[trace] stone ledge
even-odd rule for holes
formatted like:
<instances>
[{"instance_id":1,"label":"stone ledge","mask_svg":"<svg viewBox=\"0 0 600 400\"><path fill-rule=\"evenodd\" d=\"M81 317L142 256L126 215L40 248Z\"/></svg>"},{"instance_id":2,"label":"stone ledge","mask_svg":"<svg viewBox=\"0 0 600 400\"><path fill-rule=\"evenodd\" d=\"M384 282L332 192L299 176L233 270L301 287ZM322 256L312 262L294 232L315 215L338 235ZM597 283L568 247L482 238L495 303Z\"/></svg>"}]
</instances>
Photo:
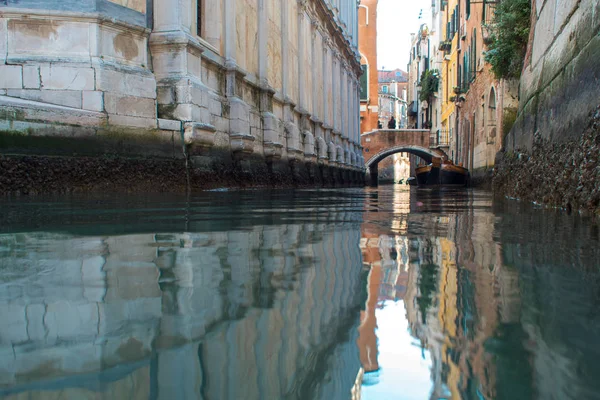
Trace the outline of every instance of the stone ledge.
<instances>
[{"instance_id":1,"label":"stone ledge","mask_svg":"<svg viewBox=\"0 0 600 400\"><path fill-rule=\"evenodd\" d=\"M65 125L92 126L101 126L107 124L107 115L103 113L75 108L51 104L11 97L4 96L0 96L0 108L3 112L10 113L12 111L16 120L43 121L49 123L56 123Z\"/></svg>"},{"instance_id":2,"label":"stone ledge","mask_svg":"<svg viewBox=\"0 0 600 400\"><path fill-rule=\"evenodd\" d=\"M2 7L2 18L16 18L41 19L50 18L59 21L72 21L94 23L94 22L104 24L108 26L120 26L141 33L147 34L151 32L149 28L131 23L132 22L117 19L102 12L86 12L58 10L39 9L12 7ZM131 10L133 13L143 15L137 11Z\"/></svg>"},{"instance_id":3,"label":"stone ledge","mask_svg":"<svg viewBox=\"0 0 600 400\"><path fill-rule=\"evenodd\" d=\"M162 130L179 131L181 130L181 121L177 120L161 119L159 117L158 122L158 128Z\"/></svg>"}]
</instances>

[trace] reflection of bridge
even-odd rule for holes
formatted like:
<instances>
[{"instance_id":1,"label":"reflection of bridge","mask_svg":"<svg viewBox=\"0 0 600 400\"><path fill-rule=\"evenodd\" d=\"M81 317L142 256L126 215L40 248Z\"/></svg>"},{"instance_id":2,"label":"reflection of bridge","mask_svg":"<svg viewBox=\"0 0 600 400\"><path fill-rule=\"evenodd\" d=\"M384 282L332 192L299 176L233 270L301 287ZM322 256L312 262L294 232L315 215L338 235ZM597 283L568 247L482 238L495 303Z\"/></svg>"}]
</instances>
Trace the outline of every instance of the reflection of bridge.
<instances>
[{"instance_id":1,"label":"reflection of bridge","mask_svg":"<svg viewBox=\"0 0 600 400\"><path fill-rule=\"evenodd\" d=\"M438 143L433 143L429 130L421 129L406 129L394 130L388 129L386 130L375 130L361 135L361 141L367 172L370 176L371 184L376 184L378 175L378 164L385 158L395 153L404 152L416 155L428 163L435 157L439 157L443 159L447 159L446 153L438 148Z\"/></svg>"}]
</instances>

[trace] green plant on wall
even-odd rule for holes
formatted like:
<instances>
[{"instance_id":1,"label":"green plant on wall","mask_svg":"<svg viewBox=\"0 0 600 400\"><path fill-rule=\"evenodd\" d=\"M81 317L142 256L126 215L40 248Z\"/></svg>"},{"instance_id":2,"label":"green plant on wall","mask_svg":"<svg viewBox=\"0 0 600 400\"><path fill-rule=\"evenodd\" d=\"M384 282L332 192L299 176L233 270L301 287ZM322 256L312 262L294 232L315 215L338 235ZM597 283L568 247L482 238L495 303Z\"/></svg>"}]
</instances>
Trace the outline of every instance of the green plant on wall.
<instances>
[{"instance_id":1,"label":"green plant on wall","mask_svg":"<svg viewBox=\"0 0 600 400\"><path fill-rule=\"evenodd\" d=\"M486 41L488 49L485 55L485 60L491 64L493 71L497 79L504 79L519 78L522 70L525 57L530 30L531 0L502 0L498 4L495 10L494 16L491 24L484 27L489 31L489 37Z\"/></svg>"},{"instance_id":2,"label":"green plant on wall","mask_svg":"<svg viewBox=\"0 0 600 400\"><path fill-rule=\"evenodd\" d=\"M427 70L422 73L421 78L421 89L419 97L420 101L429 101L438 90L439 82L439 74L438 70Z\"/></svg>"}]
</instances>

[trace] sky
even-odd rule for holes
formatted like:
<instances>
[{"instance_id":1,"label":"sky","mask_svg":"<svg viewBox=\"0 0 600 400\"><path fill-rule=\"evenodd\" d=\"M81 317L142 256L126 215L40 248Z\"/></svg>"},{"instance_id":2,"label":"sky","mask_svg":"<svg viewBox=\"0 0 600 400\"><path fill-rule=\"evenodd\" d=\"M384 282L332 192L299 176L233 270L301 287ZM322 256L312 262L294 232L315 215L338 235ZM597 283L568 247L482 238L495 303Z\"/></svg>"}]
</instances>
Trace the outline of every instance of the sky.
<instances>
[{"instance_id":1,"label":"sky","mask_svg":"<svg viewBox=\"0 0 600 400\"><path fill-rule=\"evenodd\" d=\"M392 70L398 67L406 72L410 54L410 33L417 33L419 26L423 23L430 24L430 15L429 8L432 0L379 0L377 13L378 69ZM419 14L422 9L422 18L419 20Z\"/></svg>"},{"instance_id":2,"label":"sky","mask_svg":"<svg viewBox=\"0 0 600 400\"><path fill-rule=\"evenodd\" d=\"M375 385L362 385L362 400L386 400L390 399L415 400L431 399L432 386L431 377L432 362L429 352L421 349L419 341L412 336L409 329L409 322L406 316L406 309L403 301L396 302L386 302L385 307L376 309L378 345L378 351L377 360L380 368Z\"/></svg>"}]
</instances>

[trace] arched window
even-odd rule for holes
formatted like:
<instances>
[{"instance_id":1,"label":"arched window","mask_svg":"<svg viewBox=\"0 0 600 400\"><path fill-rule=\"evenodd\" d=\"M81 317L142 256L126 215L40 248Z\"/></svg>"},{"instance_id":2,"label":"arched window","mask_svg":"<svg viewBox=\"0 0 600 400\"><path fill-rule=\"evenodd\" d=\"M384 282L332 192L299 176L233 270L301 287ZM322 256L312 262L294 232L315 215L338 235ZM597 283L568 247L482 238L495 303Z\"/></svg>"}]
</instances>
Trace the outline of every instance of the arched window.
<instances>
[{"instance_id":1,"label":"arched window","mask_svg":"<svg viewBox=\"0 0 600 400\"><path fill-rule=\"evenodd\" d=\"M497 120L497 108L496 106L497 102L495 89L493 86L490 90L488 101L488 142L494 142L497 130L496 128Z\"/></svg>"}]
</instances>

